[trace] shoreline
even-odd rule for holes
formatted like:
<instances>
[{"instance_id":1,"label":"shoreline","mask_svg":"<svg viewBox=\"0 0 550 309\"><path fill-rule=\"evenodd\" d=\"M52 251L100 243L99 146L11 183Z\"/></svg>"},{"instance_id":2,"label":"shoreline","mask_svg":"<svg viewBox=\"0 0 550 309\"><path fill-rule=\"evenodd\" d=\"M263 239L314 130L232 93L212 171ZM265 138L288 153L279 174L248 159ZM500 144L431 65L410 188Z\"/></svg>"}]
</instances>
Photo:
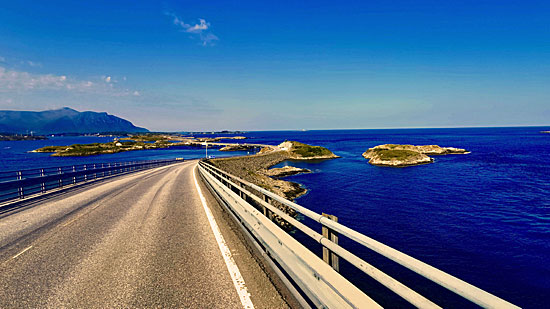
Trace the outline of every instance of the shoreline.
<instances>
[{"instance_id":1,"label":"shoreline","mask_svg":"<svg viewBox=\"0 0 550 309\"><path fill-rule=\"evenodd\" d=\"M286 141L277 146L271 146L264 148L257 154L226 158L210 159L206 161L227 172L252 183L292 201L308 192L301 184L295 182L279 179L286 177L273 174L279 171L273 171L273 166L285 161L312 161L340 158L325 148L316 146L312 146L296 142L288 142ZM291 174L285 176L297 174L295 169ZM283 169L278 170L285 174L287 173ZM299 173L306 172L301 168Z\"/></svg>"},{"instance_id":2,"label":"shoreline","mask_svg":"<svg viewBox=\"0 0 550 309\"><path fill-rule=\"evenodd\" d=\"M157 149L163 149L173 147L201 147L206 144L213 148L221 148L220 151L246 151L258 147L268 148L272 150L269 145L241 143L229 143L219 142L222 140L243 140L247 138L243 136L227 137L203 138L185 137L173 135L151 133L142 135L133 135L119 139L117 138L110 142L85 144L77 144L61 146L47 146L29 151L36 153L52 153L51 156L62 157L81 157L106 154L111 154L130 151Z\"/></svg>"}]
</instances>

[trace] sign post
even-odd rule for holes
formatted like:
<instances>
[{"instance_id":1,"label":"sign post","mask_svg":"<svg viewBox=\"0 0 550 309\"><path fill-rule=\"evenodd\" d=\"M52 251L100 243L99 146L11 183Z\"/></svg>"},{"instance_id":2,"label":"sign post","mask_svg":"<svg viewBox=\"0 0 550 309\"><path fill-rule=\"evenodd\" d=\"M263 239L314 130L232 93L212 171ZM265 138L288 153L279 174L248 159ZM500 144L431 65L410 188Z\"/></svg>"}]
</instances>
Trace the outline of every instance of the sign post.
<instances>
[{"instance_id":1,"label":"sign post","mask_svg":"<svg viewBox=\"0 0 550 309\"><path fill-rule=\"evenodd\" d=\"M205 145L206 147L205 158L208 159L208 155L207 151L208 149L208 145L206 141L201 145Z\"/></svg>"}]
</instances>

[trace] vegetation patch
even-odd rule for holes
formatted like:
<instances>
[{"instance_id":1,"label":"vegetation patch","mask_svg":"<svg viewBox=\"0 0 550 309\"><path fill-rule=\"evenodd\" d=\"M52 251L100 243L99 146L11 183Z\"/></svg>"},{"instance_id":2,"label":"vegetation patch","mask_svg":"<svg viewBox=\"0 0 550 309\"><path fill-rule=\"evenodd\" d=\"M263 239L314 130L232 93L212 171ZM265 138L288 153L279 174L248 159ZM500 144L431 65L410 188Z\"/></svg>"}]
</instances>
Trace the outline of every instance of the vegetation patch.
<instances>
[{"instance_id":1,"label":"vegetation patch","mask_svg":"<svg viewBox=\"0 0 550 309\"><path fill-rule=\"evenodd\" d=\"M364 158L369 159L369 163L375 165L400 167L431 163L435 161L427 155L465 154L470 153L464 149L449 147L441 147L437 145L424 145L418 146L413 145L383 144L369 149L362 154Z\"/></svg>"},{"instance_id":2,"label":"vegetation patch","mask_svg":"<svg viewBox=\"0 0 550 309\"><path fill-rule=\"evenodd\" d=\"M128 151L138 150L153 149L166 148L176 144L166 142L154 143L150 143L130 141L113 141L115 142L102 143L80 144L75 144L68 146L48 146L34 150L33 152L38 152L53 153L52 156L87 156L103 154L110 154Z\"/></svg>"},{"instance_id":3,"label":"vegetation patch","mask_svg":"<svg viewBox=\"0 0 550 309\"><path fill-rule=\"evenodd\" d=\"M327 156L333 155L333 153L329 150L323 147L319 146L313 146L297 142L293 142L293 148L292 152L300 156L305 157Z\"/></svg>"},{"instance_id":4,"label":"vegetation patch","mask_svg":"<svg viewBox=\"0 0 550 309\"><path fill-rule=\"evenodd\" d=\"M375 152L379 155L380 159L385 160L406 160L412 158L418 157L419 153L414 151L406 150L392 150L380 149L376 149Z\"/></svg>"},{"instance_id":5,"label":"vegetation patch","mask_svg":"<svg viewBox=\"0 0 550 309\"><path fill-rule=\"evenodd\" d=\"M122 140L132 140L138 142L151 142L168 141L168 136L163 134L149 133L146 134L132 135L130 137L121 139Z\"/></svg>"}]
</instances>

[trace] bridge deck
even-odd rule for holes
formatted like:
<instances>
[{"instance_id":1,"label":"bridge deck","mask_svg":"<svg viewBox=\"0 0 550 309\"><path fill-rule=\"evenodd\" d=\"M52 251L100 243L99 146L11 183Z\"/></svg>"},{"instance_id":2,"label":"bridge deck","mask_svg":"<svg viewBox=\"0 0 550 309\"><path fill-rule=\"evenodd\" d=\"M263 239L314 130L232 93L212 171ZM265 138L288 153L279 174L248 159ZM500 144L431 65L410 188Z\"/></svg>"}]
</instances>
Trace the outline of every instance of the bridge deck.
<instances>
[{"instance_id":1,"label":"bridge deck","mask_svg":"<svg viewBox=\"0 0 550 309\"><path fill-rule=\"evenodd\" d=\"M235 308L243 306L211 228L197 190L193 173L197 162L187 162L124 176L42 202L0 219L0 307L180 307ZM200 185L244 279L250 298L256 307L283 308L289 306L241 240L238 234L220 211L204 186Z\"/></svg>"}]
</instances>

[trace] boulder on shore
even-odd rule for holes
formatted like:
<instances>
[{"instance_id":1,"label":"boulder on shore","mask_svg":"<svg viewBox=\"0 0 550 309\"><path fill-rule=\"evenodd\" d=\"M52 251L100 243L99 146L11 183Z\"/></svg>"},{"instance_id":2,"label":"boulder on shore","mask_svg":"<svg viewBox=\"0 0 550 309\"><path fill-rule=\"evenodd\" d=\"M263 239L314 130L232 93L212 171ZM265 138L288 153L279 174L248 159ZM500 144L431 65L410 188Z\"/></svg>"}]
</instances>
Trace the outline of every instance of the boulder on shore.
<instances>
[{"instance_id":1,"label":"boulder on shore","mask_svg":"<svg viewBox=\"0 0 550 309\"><path fill-rule=\"evenodd\" d=\"M384 144L371 148L362 154L364 158L369 159L369 163L373 165L383 166L400 167L410 166L431 163L435 160L427 155L464 154L470 153L464 149L449 147L441 147L437 145L423 145L419 146L411 145Z\"/></svg>"}]
</instances>

